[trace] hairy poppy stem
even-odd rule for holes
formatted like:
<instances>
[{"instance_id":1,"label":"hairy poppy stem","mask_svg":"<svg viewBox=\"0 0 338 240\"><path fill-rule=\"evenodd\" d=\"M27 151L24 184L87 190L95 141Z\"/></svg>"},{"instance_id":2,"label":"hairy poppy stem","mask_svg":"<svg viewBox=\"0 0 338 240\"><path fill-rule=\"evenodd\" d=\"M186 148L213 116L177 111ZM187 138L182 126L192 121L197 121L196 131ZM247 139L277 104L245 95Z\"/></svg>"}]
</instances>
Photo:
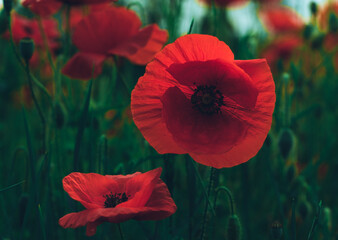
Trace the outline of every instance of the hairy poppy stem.
<instances>
[{"instance_id":1,"label":"hairy poppy stem","mask_svg":"<svg viewBox=\"0 0 338 240\"><path fill-rule=\"evenodd\" d=\"M202 231L200 237L201 235L201 240L203 240L205 239L205 235L207 223L208 222L207 218L207 214L208 210L209 202L208 200L212 189L214 184L214 177L216 169L212 167L211 166L210 173L210 177L209 181L208 190L207 194L208 198L206 201L206 205L205 206L203 218ZM212 205L211 208L213 208Z\"/></svg>"},{"instance_id":2,"label":"hairy poppy stem","mask_svg":"<svg viewBox=\"0 0 338 240\"><path fill-rule=\"evenodd\" d=\"M124 240L124 236L121 228L121 224L120 223L116 224L118 225L119 232L120 234L121 240Z\"/></svg>"},{"instance_id":3,"label":"hairy poppy stem","mask_svg":"<svg viewBox=\"0 0 338 240\"><path fill-rule=\"evenodd\" d=\"M30 92L34 103L37 109L41 122L43 130L43 145L42 149L44 153L46 149L46 122L45 117L41 109L34 92L33 88L32 79L29 66L29 64L27 61L26 66L26 73L27 75Z\"/></svg>"}]
</instances>

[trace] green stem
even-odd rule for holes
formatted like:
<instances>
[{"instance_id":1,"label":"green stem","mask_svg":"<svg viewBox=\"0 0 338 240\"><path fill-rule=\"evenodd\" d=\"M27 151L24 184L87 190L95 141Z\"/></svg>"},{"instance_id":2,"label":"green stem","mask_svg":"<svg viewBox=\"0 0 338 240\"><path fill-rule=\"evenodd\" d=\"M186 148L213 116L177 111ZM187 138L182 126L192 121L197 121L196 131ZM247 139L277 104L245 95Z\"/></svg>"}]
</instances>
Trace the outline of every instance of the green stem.
<instances>
[{"instance_id":1,"label":"green stem","mask_svg":"<svg viewBox=\"0 0 338 240\"><path fill-rule=\"evenodd\" d=\"M46 149L46 121L43 113L38 102L33 89L32 79L29 66L29 63L27 63L26 66L26 73L27 75L30 92L34 103L37 109L41 122L43 130L43 146L42 148L43 150L44 153Z\"/></svg>"},{"instance_id":2,"label":"green stem","mask_svg":"<svg viewBox=\"0 0 338 240\"><path fill-rule=\"evenodd\" d=\"M204 212L203 218L202 231L200 237L201 235L201 240L203 240L205 239L205 235L207 223L208 222L207 217L208 208L209 204L209 198L211 191L211 190L213 187L214 182L215 168L211 167L210 172L210 176L207 195L208 196L205 207ZM210 203L211 208L213 208L211 204Z\"/></svg>"},{"instance_id":3,"label":"green stem","mask_svg":"<svg viewBox=\"0 0 338 240\"><path fill-rule=\"evenodd\" d=\"M120 223L116 224L118 225L119 232L120 234L121 240L124 240L124 236L121 228L121 224Z\"/></svg>"}]
</instances>

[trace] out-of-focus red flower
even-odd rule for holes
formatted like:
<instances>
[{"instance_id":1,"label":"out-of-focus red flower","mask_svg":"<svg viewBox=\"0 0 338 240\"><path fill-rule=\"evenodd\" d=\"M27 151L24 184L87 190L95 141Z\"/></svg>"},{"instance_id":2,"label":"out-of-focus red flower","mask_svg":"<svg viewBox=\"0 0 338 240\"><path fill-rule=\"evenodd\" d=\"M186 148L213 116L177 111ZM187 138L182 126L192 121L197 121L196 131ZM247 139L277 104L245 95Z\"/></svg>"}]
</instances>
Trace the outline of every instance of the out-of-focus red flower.
<instances>
[{"instance_id":1,"label":"out-of-focus red flower","mask_svg":"<svg viewBox=\"0 0 338 240\"><path fill-rule=\"evenodd\" d=\"M166 46L147 67L145 75L140 78L131 96L131 109L135 123L145 138L160 154L169 153L183 154L187 153L199 163L217 168L230 167L246 162L255 155L261 147L271 126L275 100L275 90L274 83L270 69L265 59L246 60L234 60L234 56L229 47L223 42L214 37L207 35L191 34L179 38L173 43Z\"/></svg>"},{"instance_id":2,"label":"out-of-focus red flower","mask_svg":"<svg viewBox=\"0 0 338 240\"><path fill-rule=\"evenodd\" d=\"M80 202L86 209L80 212L71 213L66 215L59 220L59 224L65 228L75 228L83 226L87 226L86 235L91 236L95 234L97 226L104 222L120 223L130 219L141 220L160 220L174 214L177 208L165 184L160 178L162 168L158 168L142 174L138 172L130 175L103 175L92 173L87 174L75 172L70 174L63 179L63 187L70 197Z\"/></svg>"},{"instance_id":3,"label":"out-of-focus red flower","mask_svg":"<svg viewBox=\"0 0 338 240\"><path fill-rule=\"evenodd\" d=\"M318 22L320 29L324 30L322 31L327 31L329 26L329 18L331 14L335 14L338 19L338 1L334 1L327 4L319 11Z\"/></svg>"},{"instance_id":4,"label":"out-of-focus red flower","mask_svg":"<svg viewBox=\"0 0 338 240\"><path fill-rule=\"evenodd\" d=\"M109 2L115 2L118 0L56 0L65 4L72 5L80 5L93 4L97 4Z\"/></svg>"},{"instance_id":5,"label":"out-of-focus red flower","mask_svg":"<svg viewBox=\"0 0 338 240\"><path fill-rule=\"evenodd\" d=\"M221 7L226 7L239 6L244 4L248 2L248 0L199 0L199 1L208 5L209 6L211 6L213 2L216 6Z\"/></svg>"},{"instance_id":6,"label":"out-of-focus red flower","mask_svg":"<svg viewBox=\"0 0 338 240\"><path fill-rule=\"evenodd\" d=\"M303 44L303 40L300 36L293 34L287 34L289 35L284 35L277 38L272 41L262 52L261 56L267 59L268 62L270 66L274 66L275 67L278 60L288 61L293 55L297 53L297 49L301 47Z\"/></svg>"},{"instance_id":7,"label":"out-of-focus red flower","mask_svg":"<svg viewBox=\"0 0 338 240\"><path fill-rule=\"evenodd\" d=\"M103 61L108 57L114 55L122 56L128 58L132 63L143 65L151 61L155 54L162 48L168 37L167 30L162 30L155 24L150 25L140 29L141 22L137 15L132 11L122 7L112 7L105 10L93 13L83 19L76 27L73 36L73 42L79 50L66 64L62 71L66 75L72 78L87 80L92 77L93 65L95 69L94 78L101 72Z\"/></svg>"},{"instance_id":8,"label":"out-of-focus red flower","mask_svg":"<svg viewBox=\"0 0 338 240\"><path fill-rule=\"evenodd\" d=\"M22 38L28 37L34 40L35 46L36 46L36 50L33 55L30 61L30 64L32 67L37 66L41 59L39 52L46 51L43 38L39 27L38 20L34 19L27 18L18 14L14 12L12 15L12 21L11 28L12 26L13 39L15 43L19 43ZM40 21L42 21L42 25L46 35L48 47L49 47L52 53L60 47L59 38L60 38L60 34L57 27L57 22L53 19L45 19L45 18ZM3 36L9 40L9 32L7 31ZM46 54L41 54L44 56Z\"/></svg>"},{"instance_id":9,"label":"out-of-focus red flower","mask_svg":"<svg viewBox=\"0 0 338 240\"><path fill-rule=\"evenodd\" d=\"M38 23L36 19L27 18L16 13L12 14L12 25L13 39L17 44L23 37L28 37L34 40L36 47L43 47L44 44L42 35L40 31ZM53 50L59 47L59 42L60 34L57 27L57 22L53 19L43 19L42 22L43 27L46 34L48 46ZM5 37L9 37L8 31L5 35Z\"/></svg>"},{"instance_id":10,"label":"out-of-focus red flower","mask_svg":"<svg viewBox=\"0 0 338 240\"><path fill-rule=\"evenodd\" d=\"M59 11L59 10L62 5L62 3L58 1L54 0L24 0L22 3L23 6L28 8L34 13L42 17L47 17L54 14Z\"/></svg>"},{"instance_id":11,"label":"out-of-focus red flower","mask_svg":"<svg viewBox=\"0 0 338 240\"><path fill-rule=\"evenodd\" d=\"M275 5L267 5L259 10L259 14L264 26L268 29L267 30L273 33L297 32L300 32L304 26L304 22L302 18L292 9L288 7L274 4Z\"/></svg>"},{"instance_id":12,"label":"out-of-focus red flower","mask_svg":"<svg viewBox=\"0 0 338 240\"><path fill-rule=\"evenodd\" d=\"M283 0L254 0L257 2L263 4L274 4L279 3Z\"/></svg>"}]
</instances>

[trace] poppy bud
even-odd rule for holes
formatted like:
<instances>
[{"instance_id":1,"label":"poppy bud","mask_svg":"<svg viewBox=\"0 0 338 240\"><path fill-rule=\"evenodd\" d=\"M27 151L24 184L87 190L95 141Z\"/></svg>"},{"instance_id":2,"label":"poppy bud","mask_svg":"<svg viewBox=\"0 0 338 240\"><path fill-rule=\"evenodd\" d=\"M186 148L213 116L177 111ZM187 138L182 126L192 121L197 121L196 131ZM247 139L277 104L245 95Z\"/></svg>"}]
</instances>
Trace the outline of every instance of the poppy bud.
<instances>
[{"instance_id":1,"label":"poppy bud","mask_svg":"<svg viewBox=\"0 0 338 240\"><path fill-rule=\"evenodd\" d=\"M226 230L227 235L227 239L230 240L238 240L242 239L242 229L240 221L237 215L233 215L229 217Z\"/></svg>"},{"instance_id":2,"label":"poppy bud","mask_svg":"<svg viewBox=\"0 0 338 240\"><path fill-rule=\"evenodd\" d=\"M9 17L10 15L10 13L12 9L12 0L3 0L3 4L5 11L6 12Z\"/></svg>"},{"instance_id":3,"label":"poppy bud","mask_svg":"<svg viewBox=\"0 0 338 240\"><path fill-rule=\"evenodd\" d=\"M293 135L292 131L289 129L283 129L280 135L278 144L280 152L283 158L286 159L289 155L290 153L294 142Z\"/></svg>"},{"instance_id":4,"label":"poppy bud","mask_svg":"<svg viewBox=\"0 0 338 240\"><path fill-rule=\"evenodd\" d=\"M329 17L329 32L334 32L332 33L338 32L338 20L335 14L333 13L331 13Z\"/></svg>"},{"instance_id":5,"label":"poppy bud","mask_svg":"<svg viewBox=\"0 0 338 240\"><path fill-rule=\"evenodd\" d=\"M280 240L282 238L283 232L283 228L282 224L277 221L276 221L272 223L271 228L271 235L273 240Z\"/></svg>"},{"instance_id":6,"label":"poppy bud","mask_svg":"<svg viewBox=\"0 0 338 240\"><path fill-rule=\"evenodd\" d=\"M315 2L311 2L310 5L310 10L312 14L312 15L316 16L318 11L318 7L316 3Z\"/></svg>"},{"instance_id":7,"label":"poppy bud","mask_svg":"<svg viewBox=\"0 0 338 240\"><path fill-rule=\"evenodd\" d=\"M323 212L321 216L322 223L330 232L332 228L332 214L330 208L326 207L324 207Z\"/></svg>"},{"instance_id":8,"label":"poppy bud","mask_svg":"<svg viewBox=\"0 0 338 240\"><path fill-rule=\"evenodd\" d=\"M25 60L26 64L28 64L34 52L34 41L30 38L26 37L22 39L21 38L19 45L20 53L23 59Z\"/></svg>"}]
</instances>

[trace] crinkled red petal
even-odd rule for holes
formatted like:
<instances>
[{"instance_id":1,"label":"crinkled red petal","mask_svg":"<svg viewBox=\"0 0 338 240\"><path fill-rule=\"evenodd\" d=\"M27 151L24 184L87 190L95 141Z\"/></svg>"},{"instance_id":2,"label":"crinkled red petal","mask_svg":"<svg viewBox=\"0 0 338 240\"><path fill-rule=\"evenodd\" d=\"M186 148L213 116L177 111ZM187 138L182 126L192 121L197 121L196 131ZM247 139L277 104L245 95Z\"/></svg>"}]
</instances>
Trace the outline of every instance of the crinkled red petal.
<instances>
[{"instance_id":1,"label":"crinkled red petal","mask_svg":"<svg viewBox=\"0 0 338 240\"><path fill-rule=\"evenodd\" d=\"M155 23L146 27L141 30L129 41L118 46L110 51L110 53L126 57L132 62L140 65L144 65L151 61L156 53L159 52L168 39L168 32L165 30L161 30Z\"/></svg>"},{"instance_id":2,"label":"crinkled red petal","mask_svg":"<svg viewBox=\"0 0 338 240\"><path fill-rule=\"evenodd\" d=\"M63 185L64 189L69 195L72 199L79 201L82 205L88 209L103 208L105 200L104 195L109 194L110 192L114 193L120 190L118 185L116 181L112 179L99 174L93 173L89 173L87 174L75 172L70 174L63 179Z\"/></svg>"},{"instance_id":3,"label":"crinkled red petal","mask_svg":"<svg viewBox=\"0 0 338 240\"><path fill-rule=\"evenodd\" d=\"M223 95L232 99L242 106L247 108L251 108L255 106L258 93L257 90L249 76L240 68L233 63L224 61L217 59L219 60L211 60L203 62L201 61L196 61L179 64L172 64L167 70L180 84L195 88L198 86L215 86Z\"/></svg>"},{"instance_id":4,"label":"crinkled red petal","mask_svg":"<svg viewBox=\"0 0 338 240\"><path fill-rule=\"evenodd\" d=\"M265 59L255 59L257 60L235 61L235 64L241 68L250 76L259 92L255 108L250 111L242 111L239 109L234 112L237 116L249 126L243 139L236 145L232 147L229 151L222 154L203 154L189 153L194 160L202 164L217 168L230 167L240 164L247 161L251 158L255 156L263 144L271 126L273 112L276 98L275 91L275 86L270 69Z\"/></svg>"},{"instance_id":5,"label":"crinkled red petal","mask_svg":"<svg viewBox=\"0 0 338 240\"><path fill-rule=\"evenodd\" d=\"M202 114L192 105L190 101L178 87L170 87L165 93L162 98L163 106L163 117L167 127L171 133L176 142L189 152L201 153L205 154L225 152L232 148L234 144L241 140L246 130L246 126L240 121L227 112L217 113L210 115Z\"/></svg>"},{"instance_id":6,"label":"crinkled red petal","mask_svg":"<svg viewBox=\"0 0 338 240\"><path fill-rule=\"evenodd\" d=\"M62 71L63 74L73 79L88 80L92 78L95 78L101 73L102 69L103 62L106 58L106 56L97 54L93 54L80 52L74 55L66 64L63 68Z\"/></svg>"},{"instance_id":7,"label":"crinkled red petal","mask_svg":"<svg viewBox=\"0 0 338 240\"><path fill-rule=\"evenodd\" d=\"M137 126L147 141L160 153L173 153L182 154L188 152L183 148L173 139L172 135L168 130L162 116L162 110L163 106L161 98L167 89L178 85L178 82L165 70L174 63L183 63L191 61L205 61L215 59L221 59L225 61L233 61L234 56L230 49L225 43L220 41L215 37L207 35L191 34L179 38L173 43L168 45L160 52L155 56L154 60L147 65L146 72L144 76L140 78L132 93L131 100L131 109L134 121ZM190 91L186 86L180 85L179 87L181 90Z\"/></svg>"}]
</instances>

